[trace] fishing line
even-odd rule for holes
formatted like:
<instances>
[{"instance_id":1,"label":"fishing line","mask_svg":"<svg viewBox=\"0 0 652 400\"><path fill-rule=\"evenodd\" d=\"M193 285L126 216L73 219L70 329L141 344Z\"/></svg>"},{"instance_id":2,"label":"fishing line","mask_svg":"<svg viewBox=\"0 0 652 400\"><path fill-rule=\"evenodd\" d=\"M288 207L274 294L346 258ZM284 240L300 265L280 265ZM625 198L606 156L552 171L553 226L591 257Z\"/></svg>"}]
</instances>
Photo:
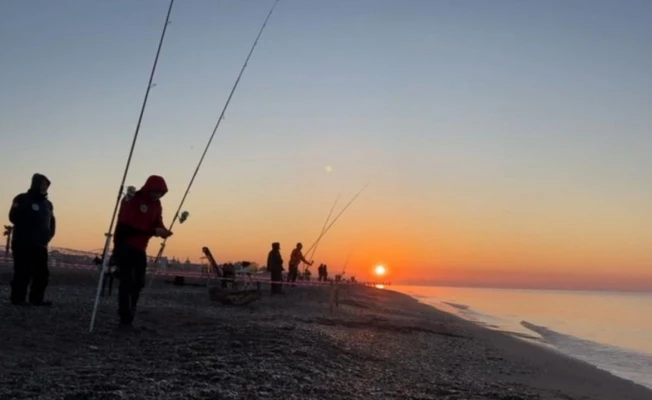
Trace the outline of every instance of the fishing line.
<instances>
[{"instance_id":1,"label":"fishing line","mask_svg":"<svg viewBox=\"0 0 652 400\"><path fill-rule=\"evenodd\" d=\"M353 248L348 254L345 261L341 274L341 277L344 277L345 272L350 258L353 252Z\"/></svg>"},{"instance_id":2,"label":"fishing line","mask_svg":"<svg viewBox=\"0 0 652 400\"><path fill-rule=\"evenodd\" d=\"M188 212L181 213L181 209L186 199L208 151L228 107L234 93L237 88L250 59L269 20L279 0L275 0L249 52L233 86L220 115L217 121L210 137L197 165L174 216L173 220L168 229L171 230L177 220L181 223L187 218ZM167 238L165 238L162 243L153 264L153 273L148 284L148 288L150 287L154 276L156 275L158 262L162 255L166 246ZM179 214L183 214L181 219Z\"/></svg>"},{"instance_id":3,"label":"fishing line","mask_svg":"<svg viewBox=\"0 0 652 400\"><path fill-rule=\"evenodd\" d=\"M147 87L130 148L115 204L107 233L105 233L106 240L102 254L102 265L89 328L89 332L93 331L100 294L109 260L108 253L112 236L112 232L118 210L124 189L124 185L127 177L141 125L145 109L148 101L149 93L154 84L152 84L162 47L167 28L170 22L170 17L174 0L170 0L165 21L158 45L153 65L151 70Z\"/></svg>"},{"instance_id":4,"label":"fishing line","mask_svg":"<svg viewBox=\"0 0 652 400\"><path fill-rule=\"evenodd\" d=\"M370 184L372 182L368 182L360 191L355 194L352 198L336 216L333 220L320 235L315 242L306 252L307 253L309 252L318 245L320 241L328 231L341 216L350 206L362 193Z\"/></svg>"},{"instance_id":5,"label":"fishing line","mask_svg":"<svg viewBox=\"0 0 652 400\"><path fill-rule=\"evenodd\" d=\"M320 235L323 234L329 222L333 212L342 194L342 192L340 192L331 207L327 217L321 229L320 234ZM316 252L317 247L316 245L312 252L312 254L307 253L306 255L306 259L313 259L310 257L314 257L315 252ZM308 266L304 267L304 272L307 270Z\"/></svg>"}]
</instances>

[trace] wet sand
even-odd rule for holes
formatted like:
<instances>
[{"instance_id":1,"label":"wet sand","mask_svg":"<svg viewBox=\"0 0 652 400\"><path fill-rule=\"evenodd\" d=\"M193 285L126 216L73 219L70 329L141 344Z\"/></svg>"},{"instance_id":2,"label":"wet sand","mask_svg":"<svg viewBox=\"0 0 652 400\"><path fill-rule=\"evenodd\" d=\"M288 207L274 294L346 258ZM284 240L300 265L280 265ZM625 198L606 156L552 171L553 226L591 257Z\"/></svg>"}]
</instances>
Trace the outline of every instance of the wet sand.
<instances>
[{"instance_id":1,"label":"wet sand","mask_svg":"<svg viewBox=\"0 0 652 400\"><path fill-rule=\"evenodd\" d=\"M580 362L499 332L491 331L422 304L400 293L358 286L341 289L340 306L330 315L328 288L287 288L285 296L270 298L265 289L265 298L249 307L226 306L208 301L207 288L177 287L157 282L144 294L136 323L142 329L135 333L117 332L116 296L102 300L95 333L87 333L96 280L93 272L52 269L52 282L47 296L56 303L51 309L8 306L9 269L0 266L0 399L461 399L576 399L651 400L652 391Z\"/></svg>"}]
</instances>

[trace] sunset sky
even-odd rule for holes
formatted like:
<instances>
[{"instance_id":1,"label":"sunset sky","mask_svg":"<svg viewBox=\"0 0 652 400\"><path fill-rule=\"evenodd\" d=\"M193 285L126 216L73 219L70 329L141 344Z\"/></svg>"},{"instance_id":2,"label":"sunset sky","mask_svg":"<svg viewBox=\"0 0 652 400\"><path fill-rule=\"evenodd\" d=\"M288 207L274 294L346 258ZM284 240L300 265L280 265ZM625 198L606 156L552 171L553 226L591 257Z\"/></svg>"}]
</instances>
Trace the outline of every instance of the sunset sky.
<instances>
[{"instance_id":1,"label":"sunset sky","mask_svg":"<svg viewBox=\"0 0 652 400\"><path fill-rule=\"evenodd\" d=\"M371 185L341 217L321 242L315 261L328 263L331 274L338 272L351 253L347 274L367 278L379 262L387 266L389 280L472 285L652 288L652 2L648 1L551 0L543 1L330 0L326 1L281 0L254 54L185 205L191 218L175 228L166 255L199 260L201 246L208 245L220 261L249 259L264 263L271 242L280 241L285 259L296 242L312 245L335 198L341 193L340 207L369 181ZM168 4L165 0L71 1L5 0L0 2L0 147L2 198L8 211L13 195L25 190L34 171L48 175L59 229L53 245L88 250L102 246ZM140 186L149 174L163 174L171 191L163 200L166 221L170 221L272 0L176 0L127 184ZM159 239L150 243L150 253L157 252Z\"/></svg>"}]
</instances>

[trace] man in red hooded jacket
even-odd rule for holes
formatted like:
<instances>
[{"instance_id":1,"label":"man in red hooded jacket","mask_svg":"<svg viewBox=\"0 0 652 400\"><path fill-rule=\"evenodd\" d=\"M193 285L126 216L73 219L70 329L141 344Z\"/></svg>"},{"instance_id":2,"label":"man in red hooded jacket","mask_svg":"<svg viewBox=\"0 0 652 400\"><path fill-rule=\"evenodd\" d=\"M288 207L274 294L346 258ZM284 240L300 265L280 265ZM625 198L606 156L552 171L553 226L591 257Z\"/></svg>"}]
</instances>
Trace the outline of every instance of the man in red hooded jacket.
<instances>
[{"instance_id":1,"label":"man in red hooded jacket","mask_svg":"<svg viewBox=\"0 0 652 400\"><path fill-rule=\"evenodd\" d=\"M135 315L135 311L140 292L144 288L147 264L147 256L146 252L149 241L154 235L165 239L173 234L164 226L162 218L162 207L159 199L166 194L168 190L165 180L161 176L152 175L146 181L142 188L132 196L123 198L118 215L118 219L113 238L114 246L113 256L117 265L120 283L119 290L119 306L120 324L124 326L131 326Z\"/></svg>"}]
</instances>

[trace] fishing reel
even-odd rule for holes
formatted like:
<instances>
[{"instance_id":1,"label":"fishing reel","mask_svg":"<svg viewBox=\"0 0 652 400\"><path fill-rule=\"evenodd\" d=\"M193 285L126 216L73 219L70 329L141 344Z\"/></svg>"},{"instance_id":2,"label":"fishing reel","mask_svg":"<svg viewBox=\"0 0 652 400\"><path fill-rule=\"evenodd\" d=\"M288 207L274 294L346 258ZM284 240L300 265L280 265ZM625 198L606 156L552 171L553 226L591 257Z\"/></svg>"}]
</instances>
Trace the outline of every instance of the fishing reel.
<instances>
[{"instance_id":1,"label":"fishing reel","mask_svg":"<svg viewBox=\"0 0 652 400\"><path fill-rule=\"evenodd\" d=\"M184 223L187 219L189 217L189 213L188 211L184 211L180 214L179 219L179 223Z\"/></svg>"},{"instance_id":2,"label":"fishing reel","mask_svg":"<svg viewBox=\"0 0 652 400\"><path fill-rule=\"evenodd\" d=\"M135 186L128 186L124 195L125 200L130 200L134 197L137 190Z\"/></svg>"}]
</instances>

